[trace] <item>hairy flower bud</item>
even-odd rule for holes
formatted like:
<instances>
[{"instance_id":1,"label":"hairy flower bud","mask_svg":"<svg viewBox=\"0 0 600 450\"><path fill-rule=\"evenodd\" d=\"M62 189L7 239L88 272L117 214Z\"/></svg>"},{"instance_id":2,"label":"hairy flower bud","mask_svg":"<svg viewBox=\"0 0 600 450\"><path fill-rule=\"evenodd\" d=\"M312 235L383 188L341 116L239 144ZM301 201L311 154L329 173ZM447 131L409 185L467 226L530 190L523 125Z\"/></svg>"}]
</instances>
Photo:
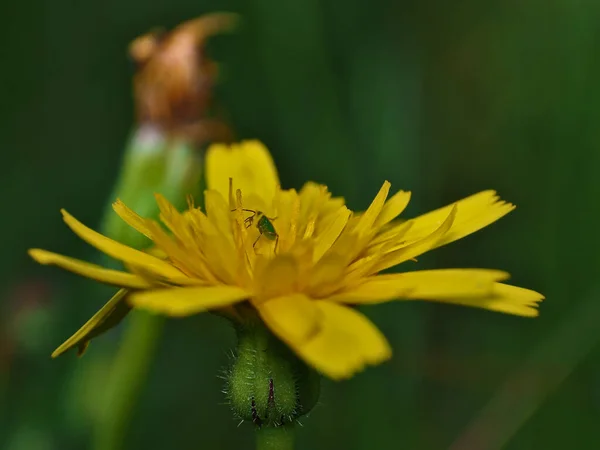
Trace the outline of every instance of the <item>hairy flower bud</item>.
<instances>
[{"instance_id":1,"label":"hairy flower bud","mask_svg":"<svg viewBox=\"0 0 600 450\"><path fill-rule=\"evenodd\" d=\"M237 330L238 338L237 353L227 376L227 394L234 412L242 420L250 421L259 427L264 426L275 427L290 423L310 411L318 400L319 392L319 375L301 361L281 342L266 329L260 321L242 324Z\"/></svg>"}]
</instances>

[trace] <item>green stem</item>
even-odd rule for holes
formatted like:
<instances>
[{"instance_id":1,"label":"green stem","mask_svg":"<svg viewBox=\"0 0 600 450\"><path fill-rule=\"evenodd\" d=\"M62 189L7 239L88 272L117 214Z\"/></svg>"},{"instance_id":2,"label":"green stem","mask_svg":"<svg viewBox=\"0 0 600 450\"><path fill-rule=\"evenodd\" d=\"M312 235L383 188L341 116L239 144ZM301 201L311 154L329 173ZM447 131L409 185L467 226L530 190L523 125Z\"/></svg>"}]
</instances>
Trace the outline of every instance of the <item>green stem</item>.
<instances>
[{"instance_id":1,"label":"green stem","mask_svg":"<svg viewBox=\"0 0 600 450\"><path fill-rule=\"evenodd\" d=\"M126 332L122 339L119 351L116 356L108 379L104 389L103 407L100 412L100 416L95 424L92 449L97 450L117 450L125 447L124 438L131 419L133 410L137 402L145 381L147 372L152 361L157 343L161 332L164 319L141 311L133 311L130 315Z\"/></svg>"},{"instance_id":2,"label":"green stem","mask_svg":"<svg viewBox=\"0 0 600 450\"><path fill-rule=\"evenodd\" d=\"M256 434L257 450L293 450L294 445L294 431L293 424L287 424L287 425L276 427L263 427L256 430Z\"/></svg>"}]
</instances>

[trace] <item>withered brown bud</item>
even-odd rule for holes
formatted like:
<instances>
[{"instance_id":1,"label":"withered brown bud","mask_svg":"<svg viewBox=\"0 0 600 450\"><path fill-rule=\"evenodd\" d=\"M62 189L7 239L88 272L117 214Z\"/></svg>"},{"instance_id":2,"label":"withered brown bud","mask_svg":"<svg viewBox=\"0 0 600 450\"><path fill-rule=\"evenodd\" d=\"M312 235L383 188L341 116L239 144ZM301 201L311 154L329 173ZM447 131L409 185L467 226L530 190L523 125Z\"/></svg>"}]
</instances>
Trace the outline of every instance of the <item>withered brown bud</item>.
<instances>
[{"instance_id":1,"label":"withered brown bud","mask_svg":"<svg viewBox=\"0 0 600 450\"><path fill-rule=\"evenodd\" d=\"M206 56L205 48L206 40L218 33L233 30L238 16L228 13L213 13L185 22L169 32L153 31L135 39L129 46L129 53L138 66L134 79L134 94L137 119L140 124L148 123L158 127L169 134L182 135L194 141L205 141L218 139L227 140L229 131L225 124L216 119L209 117L213 99L212 92L217 78L217 64Z\"/></svg>"}]
</instances>

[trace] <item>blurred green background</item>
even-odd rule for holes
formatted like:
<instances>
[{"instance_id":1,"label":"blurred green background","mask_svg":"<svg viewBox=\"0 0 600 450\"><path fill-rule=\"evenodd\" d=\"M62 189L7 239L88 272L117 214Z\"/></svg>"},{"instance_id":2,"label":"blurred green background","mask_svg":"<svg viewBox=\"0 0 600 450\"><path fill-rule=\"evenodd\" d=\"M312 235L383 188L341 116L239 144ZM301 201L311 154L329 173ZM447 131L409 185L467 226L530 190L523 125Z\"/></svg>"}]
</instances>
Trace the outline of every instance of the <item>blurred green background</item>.
<instances>
[{"instance_id":1,"label":"blurred green background","mask_svg":"<svg viewBox=\"0 0 600 450\"><path fill-rule=\"evenodd\" d=\"M86 224L98 224L115 182L126 139L132 127L131 66L125 51L130 40L157 25L169 27L208 11L225 10L241 13L244 22L237 34L215 38L209 46L212 57L222 63L222 78L217 94L240 138L261 138L272 150L286 187L299 187L307 178L326 183L354 209L365 208L385 178L414 194L408 213L415 215L489 187L519 206L516 211L484 231L420 259L419 267L490 267L511 271L514 283L546 294L539 319L531 320L440 304L399 302L365 310L388 337L395 351L393 360L339 384L324 380L321 401L298 430L298 449L600 449L600 351L596 344L600 334L600 238L597 232L600 161L600 3L592 0L517 1L255 0L181 0L78 2L36 1L3 3L0 141L0 183L3 205L0 304L0 448L11 450L95 449L93 430L113 357L126 327L121 326L93 343L83 360L70 353L54 361L48 355L101 305L104 297L90 291L92 282L31 262L25 249L38 246L85 259L98 257L63 225L58 208L65 207ZM167 321L122 445L128 449L252 448L252 427L234 421L221 393L219 374L235 341L232 330L218 317L203 316Z\"/></svg>"}]
</instances>

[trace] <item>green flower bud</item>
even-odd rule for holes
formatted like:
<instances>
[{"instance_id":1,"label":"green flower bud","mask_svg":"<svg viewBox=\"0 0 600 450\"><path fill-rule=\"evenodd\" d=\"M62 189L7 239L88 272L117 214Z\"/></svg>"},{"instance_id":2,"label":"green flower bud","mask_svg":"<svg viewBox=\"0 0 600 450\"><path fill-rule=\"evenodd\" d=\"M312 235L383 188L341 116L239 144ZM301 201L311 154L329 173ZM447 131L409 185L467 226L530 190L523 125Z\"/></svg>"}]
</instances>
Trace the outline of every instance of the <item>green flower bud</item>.
<instances>
[{"instance_id":1,"label":"green flower bud","mask_svg":"<svg viewBox=\"0 0 600 450\"><path fill-rule=\"evenodd\" d=\"M187 141L168 136L152 125L142 125L135 130L126 149L120 175L109 201L101 227L103 233L116 240L136 248L143 248L151 244L149 240L129 226L112 211L112 202L119 198L143 217L158 217L159 211L154 197L154 193L160 193L179 209L185 207L187 195L197 196L202 190L200 183L202 172L202 156L200 151Z\"/></svg>"},{"instance_id":2,"label":"green flower bud","mask_svg":"<svg viewBox=\"0 0 600 450\"><path fill-rule=\"evenodd\" d=\"M320 385L319 375L300 360L259 321L255 320L241 325L237 328L238 346L235 358L227 376L227 387L226 392L234 413L242 420L250 421L257 426L276 427L290 423L311 410L318 400Z\"/></svg>"}]
</instances>

